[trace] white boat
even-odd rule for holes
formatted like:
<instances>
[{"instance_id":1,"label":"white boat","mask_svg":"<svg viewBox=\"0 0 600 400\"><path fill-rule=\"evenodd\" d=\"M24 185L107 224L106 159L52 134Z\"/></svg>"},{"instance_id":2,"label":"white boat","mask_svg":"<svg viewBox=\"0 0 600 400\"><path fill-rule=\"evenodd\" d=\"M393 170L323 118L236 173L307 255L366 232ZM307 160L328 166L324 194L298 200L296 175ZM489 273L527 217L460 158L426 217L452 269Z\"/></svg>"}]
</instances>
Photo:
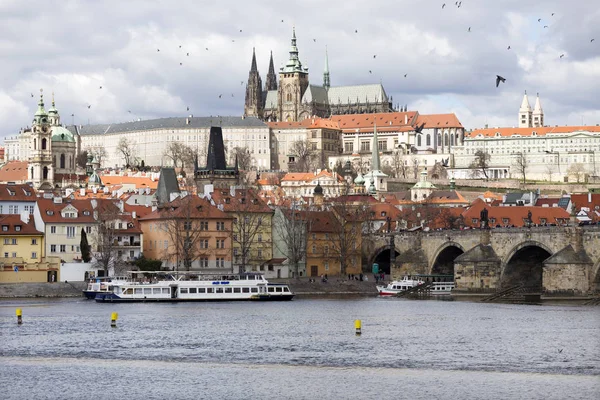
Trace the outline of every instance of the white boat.
<instances>
[{"instance_id":1,"label":"white boat","mask_svg":"<svg viewBox=\"0 0 600 400\"><path fill-rule=\"evenodd\" d=\"M236 275L189 275L184 278L174 278L163 280L156 280L152 282L130 282L116 283L110 286L110 292L98 294L95 299L98 302L149 302L222 301L241 301L245 300L276 301L291 300L294 296L287 284L278 284L270 283L259 273L245 273Z\"/></svg>"},{"instance_id":2,"label":"white boat","mask_svg":"<svg viewBox=\"0 0 600 400\"><path fill-rule=\"evenodd\" d=\"M424 290L430 295L450 295L452 290L454 287L453 277L449 275L415 275L411 276L404 276L402 280L390 282L387 286L377 286L377 289L380 296L394 296L418 286L423 286Z\"/></svg>"},{"instance_id":3,"label":"white boat","mask_svg":"<svg viewBox=\"0 0 600 400\"><path fill-rule=\"evenodd\" d=\"M113 290L109 289L111 285L125 283L131 281L131 278L122 276L123 277L98 277L90 279L86 287L83 291L83 295L88 299L95 299L96 295L104 293L109 293Z\"/></svg>"}]
</instances>

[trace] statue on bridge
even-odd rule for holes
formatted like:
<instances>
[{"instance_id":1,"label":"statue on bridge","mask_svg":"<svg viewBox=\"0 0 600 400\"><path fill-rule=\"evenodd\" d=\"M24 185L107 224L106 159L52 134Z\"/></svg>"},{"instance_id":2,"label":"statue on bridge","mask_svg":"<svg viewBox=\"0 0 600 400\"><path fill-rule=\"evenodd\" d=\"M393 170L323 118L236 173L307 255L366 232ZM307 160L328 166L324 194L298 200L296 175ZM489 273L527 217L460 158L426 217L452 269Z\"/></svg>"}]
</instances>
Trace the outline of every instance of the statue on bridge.
<instances>
[{"instance_id":1,"label":"statue on bridge","mask_svg":"<svg viewBox=\"0 0 600 400\"><path fill-rule=\"evenodd\" d=\"M531 227L532 223L532 212L530 211L528 211L527 218L527 223L528 227Z\"/></svg>"},{"instance_id":2,"label":"statue on bridge","mask_svg":"<svg viewBox=\"0 0 600 400\"><path fill-rule=\"evenodd\" d=\"M488 212L487 208L484 207L481 211L480 214L480 223L481 229L485 229L489 228L488 219Z\"/></svg>"}]
</instances>

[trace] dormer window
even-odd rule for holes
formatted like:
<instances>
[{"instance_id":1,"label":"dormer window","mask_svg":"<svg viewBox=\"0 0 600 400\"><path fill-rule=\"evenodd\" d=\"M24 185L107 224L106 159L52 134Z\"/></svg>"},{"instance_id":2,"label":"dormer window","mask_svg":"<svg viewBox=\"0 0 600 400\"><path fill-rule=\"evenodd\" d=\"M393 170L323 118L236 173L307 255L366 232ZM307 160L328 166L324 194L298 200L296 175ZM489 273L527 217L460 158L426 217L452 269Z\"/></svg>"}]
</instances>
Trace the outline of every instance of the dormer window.
<instances>
[{"instance_id":1,"label":"dormer window","mask_svg":"<svg viewBox=\"0 0 600 400\"><path fill-rule=\"evenodd\" d=\"M16 192L12 190L9 189L8 192L9 190L9 195L11 196L15 196L16 194Z\"/></svg>"},{"instance_id":2,"label":"dormer window","mask_svg":"<svg viewBox=\"0 0 600 400\"><path fill-rule=\"evenodd\" d=\"M384 211L382 211L381 214L382 217L385 217L386 216L386 212Z\"/></svg>"},{"instance_id":3,"label":"dormer window","mask_svg":"<svg viewBox=\"0 0 600 400\"><path fill-rule=\"evenodd\" d=\"M230 204L230 198L226 197L228 198L225 198L225 202L226 204Z\"/></svg>"},{"instance_id":4,"label":"dormer window","mask_svg":"<svg viewBox=\"0 0 600 400\"><path fill-rule=\"evenodd\" d=\"M21 225L15 225L15 231L21 231Z\"/></svg>"},{"instance_id":5,"label":"dormer window","mask_svg":"<svg viewBox=\"0 0 600 400\"><path fill-rule=\"evenodd\" d=\"M55 213L51 210L47 210L46 213L47 215L51 216Z\"/></svg>"},{"instance_id":6,"label":"dormer window","mask_svg":"<svg viewBox=\"0 0 600 400\"><path fill-rule=\"evenodd\" d=\"M7 225L2 225L2 231L6 231L5 232L9 230L9 226Z\"/></svg>"},{"instance_id":7,"label":"dormer window","mask_svg":"<svg viewBox=\"0 0 600 400\"><path fill-rule=\"evenodd\" d=\"M246 200L245 198L241 198L240 201L241 204L245 204Z\"/></svg>"},{"instance_id":8,"label":"dormer window","mask_svg":"<svg viewBox=\"0 0 600 400\"><path fill-rule=\"evenodd\" d=\"M84 210L83 213L83 215L88 216L90 215L90 212L88 210Z\"/></svg>"}]
</instances>

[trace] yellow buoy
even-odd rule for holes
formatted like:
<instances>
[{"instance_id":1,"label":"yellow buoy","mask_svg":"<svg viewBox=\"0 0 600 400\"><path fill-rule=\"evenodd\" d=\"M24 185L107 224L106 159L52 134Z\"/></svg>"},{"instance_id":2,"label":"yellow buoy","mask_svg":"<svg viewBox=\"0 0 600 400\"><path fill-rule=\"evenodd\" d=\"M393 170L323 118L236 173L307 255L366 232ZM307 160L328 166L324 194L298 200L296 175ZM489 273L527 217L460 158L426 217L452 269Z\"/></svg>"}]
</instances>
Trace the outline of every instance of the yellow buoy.
<instances>
[{"instance_id":1,"label":"yellow buoy","mask_svg":"<svg viewBox=\"0 0 600 400\"><path fill-rule=\"evenodd\" d=\"M356 335L361 335L361 320L355 320L355 327Z\"/></svg>"},{"instance_id":2,"label":"yellow buoy","mask_svg":"<svg viewBox=\"0 0 600 400\"><path fill-rule=\"evenodd\" d=\"M22 324L22 310L21 308L17 308L16 310L17 322L19 325Z\"/></svg>"},{"instance_id":3,"label":"yellow buoy","mask_svg":"<svg viewBox=\"0 0 600 400\"><path fill-rule=\"evenodd\" d=\"M114 312L112 312L111 317L111 327L116 327L116 322L118 318L118 313Z\"/></svg>"}]
</instances>

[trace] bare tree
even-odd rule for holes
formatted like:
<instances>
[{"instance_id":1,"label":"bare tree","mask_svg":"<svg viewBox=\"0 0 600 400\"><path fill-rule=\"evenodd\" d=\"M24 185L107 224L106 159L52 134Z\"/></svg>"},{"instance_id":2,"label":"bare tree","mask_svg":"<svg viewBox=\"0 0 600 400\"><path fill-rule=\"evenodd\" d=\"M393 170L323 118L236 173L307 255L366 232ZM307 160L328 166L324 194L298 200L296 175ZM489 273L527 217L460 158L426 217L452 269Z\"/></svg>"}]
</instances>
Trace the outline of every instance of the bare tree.
<instances>
[{"instance_id":1,"label":"bare tree","mask_svg":"<svg viewBox=\"0 0 600 400\"><path fill-rule=\"evenodd\" d=\"M393 152L392 162L392 166L393 174L395 178L407 178L408 172L409 169L404 156L401 151L397 150Z\"/></svg>"},{"instance_id":2,"label":"bare tree","mask_svg":"<svg viewBox=\"0 0 600 400\"><path fill-rule=\"evenodd\" d=\"M430 172L430 175L432 179L445 179L449 176L446 169L440 162L436 162L432 168Z\"/></svg>"},{"instance_id":3,"label":"bare tree","mask_svg":"<svg viewBox=\"0 0 600 400\"><path fill-rule=\"evenodd\" d=\"M362 223L365 218L364 209L351 203L348 198L349 187L347 184L343 190L343 195L337 198L332 207L334 213L336 225L330 243L333 255L339 262L341 275L346 275L348 266L354 259L361 263Z\"/></svg>"},{"instance_id":4,"label":"bare tree","mask_svg":"<svg viewBox=\"0 0 600 400\"><path fill-rule=\"evenodd\" d=\"M117 155L122 155L125 160L125 165L130 167L134 161L135 163L135 144L131 141L122 136L117 145L116 150Z\"/></svg>"},{"instance_id":5,"label":"bare tree","mask_svg":"<svg viewBox=\"0 0 600 400\"><path fill-rule=\"evenodd\" d=\"M552 181L552 178L554 174L555 168L553 164L546 164L545 167L545 172L548 179L548 181Z\"/></svg>"},{"instance_id":6,"label":"bare tree","mask_svg":"<svg viewBox=\"0 0 600 400\"><path fill-rule=\"evenodd\" d=\"M279 239L274 241L277 248L287 258L288 263L291 267L293 276L299 279L299 263L306 259L306 251L309 220L308 216L310 212L301 210L292 201L290 209L277 209L274 221L275 233Z\"/></svg>"},{"instance_id":7,"label":"bare tree","mask_svg":"<svg viewBox=\"0 0 600 400\"><path fill-rule=\"evenodd\" d=\"M243 171L248 171L251 167L252 157L248 148L246 147L236 147L231 150L230 155L230 165L235 165L236 159L237 157L238 168Z\"/></svg>"},{"instance_id":8,"label":"bare tree","mask_svg":"<svg viewBox=\"0 0 600 400\"><path fill-rule=\"evenodd\" d=\"M574 163L569 166L567 173L575 178L577 183L580 183L585 181L586 170L584 165L581 163Z\"/></svg>"},{"instance_id":9,"label":"bare tree","mask_svg":"<svg viewBox=\"0 0 600 400\"><path fill-rule=\"evenodd\" d=\"M475 156L474 160L469 164L469 168L473 170L472 173L473 177L478 177L482 175L487 181L489 178L488 173L490 161L490 154L482 150L477 150L474 156Z\"/></svg>"},{"instance_id":10,"label":"bare tree","mask_svg":"<svg viewBox=\"0 0 600 400\"><path fill-rule=\"evenodd\" d=\"M101 166L103 161L107 156L107 152L105 147L101 145L90 147L87 150L88 154L92 154L100 166Z\"/></svg>"},{"instance_id":11,"label":"bare tree","mask_svg":"<svg viewBox=\"0 0 600 400\"><path fill-rule=\"evenodd\" d=\"M417 157L413 156L411 157L411 161L410 163L412 167L413 177L414 179L418 179L419 171L419 160Z\"/></svg>"},{"instance_id":12,"label":"bare tree","mask_svg":"<svg viewBox=\"0 0 600 400\"><path fill-rule=\"evenodd\" d=\"M86 150L84 150L80 152L76 159L76 162L77 166L83 169L85 169L87 165L88 159L88 151Z\"/></svg>"},{"instance_id":13,"label":"bare tree","mask_svg":"<svg viewBox=\"0 0 600 400\"><path fill-rule=\"evenodd\" d=\"M529 161L526 156L524 152L515 153L514 166L516 169L518 174L521 176L523 185L525 182L526 184L526 178L527 170L529 165Z\"/></svg>"},{"instance_id":14,"label":"bare tree","mask_svg":"<svg viewBox=\"0 0 600 400\"><path fill-rule=\"evenodd\" d=\"M95 261L95 265L100 267L104 270L105 276L108 276L110 267L113 267L115 274L122 263L118 255L118 233L116 228L120 212L119 208L113 203L109 201L103 201L94 213L98 224L95 234L92 238L93 242L92 248L95 250L93 254Z\"/></svg>"},{"instance_id":15,"label":"bare tree","mask_svg":"<svg viewBox=\"0 0 600 400\"><path fill-rule=\"evenodd\" d=\"M177 141L173 141L168 144L163 152L163 156L171 160L174 168L178 168L179 164L183 167L184 161L190 150L186 145L182 143Z\"/></svg>"},{"instance_id":16,"label":"bare tree","mask_svg":"<svg viewBox=\"0 0 600 400\"><path fill-rule=\"evenodd\" d=\"M318 156L317 150L313 149L311 143L307 140L300 140L292 143L290 152L295 160L293 169L297 172L310 172L313 168Z\"/></svg>"}]
</instances>

